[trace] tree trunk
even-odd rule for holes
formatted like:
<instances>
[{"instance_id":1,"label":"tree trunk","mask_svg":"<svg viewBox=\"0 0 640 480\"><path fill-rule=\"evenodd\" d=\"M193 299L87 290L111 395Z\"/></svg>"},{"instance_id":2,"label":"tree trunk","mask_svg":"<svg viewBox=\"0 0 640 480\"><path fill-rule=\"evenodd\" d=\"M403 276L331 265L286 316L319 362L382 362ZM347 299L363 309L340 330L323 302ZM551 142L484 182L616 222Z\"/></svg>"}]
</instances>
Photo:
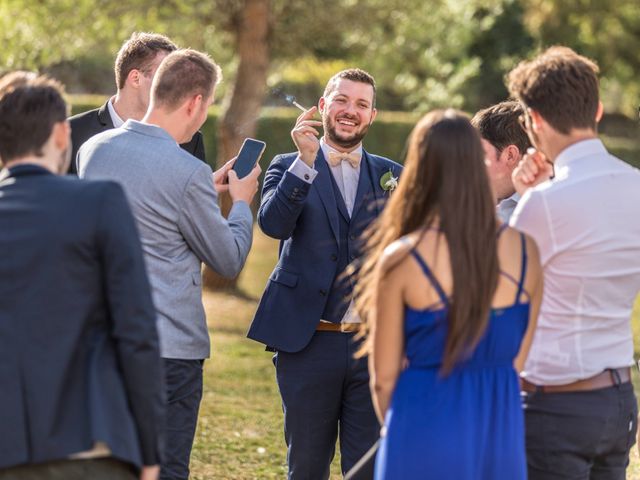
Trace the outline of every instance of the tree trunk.
<instances>
[{"instance_id":1,"label":"tree trunk","mask_svg":"<svg viewBox=\"0 0 640 480\"><path fill-rule=\"evenodd\" d=\"M218 147L217 164L218 168L231 158L237 154L244 139L255 135L258 118L265 94L270 55L269 35L270 31L270 0L245 0L243 7L234 25L239 63L236 77L232 88L225 100L222 115L219 120L217 143ZM207 267L204 272L204 288L220 290L236 288L238 278L224 279ZM227 216L233 203L227 193L220 195L220 204L223 215Z\"/></svg>"}]
</instances>

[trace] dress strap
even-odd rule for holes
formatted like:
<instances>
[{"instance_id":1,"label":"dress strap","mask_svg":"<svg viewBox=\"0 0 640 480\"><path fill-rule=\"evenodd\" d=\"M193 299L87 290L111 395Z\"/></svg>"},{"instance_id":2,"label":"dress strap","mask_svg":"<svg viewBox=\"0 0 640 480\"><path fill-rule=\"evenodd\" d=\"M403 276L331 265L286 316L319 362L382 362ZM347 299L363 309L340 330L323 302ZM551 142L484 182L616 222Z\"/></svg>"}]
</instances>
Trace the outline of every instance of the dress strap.
<instances>
[{"instance_id":1,"label":"dress strap","mask_svg":"<svg viewBox=\"0 0 640 480\"><path fill-rule=\"evenodd\" d=\"M445 306L449 305L448 297L446 295L440 284L433 274L431 270L426 263L423 258L419 255L415 249L411 249L410 252L411 254L416 260L422 269L425 275L432 285L438 294L442 302Z\"/></svg>"},{"instance_id":2,"label":"dress strap","mask_svg":"<svg viewBox=\"0 0 640 480\"><path fill-rule=\"evenodd\" d=\"M516 303L519 303L520 299L524 289L524 283L526 275L527 267L527 261L526 240L525 235L520 231L521 243L521 263L522 261L521 270L521 274L516 295Z\"/></svg>"}]
</instances>

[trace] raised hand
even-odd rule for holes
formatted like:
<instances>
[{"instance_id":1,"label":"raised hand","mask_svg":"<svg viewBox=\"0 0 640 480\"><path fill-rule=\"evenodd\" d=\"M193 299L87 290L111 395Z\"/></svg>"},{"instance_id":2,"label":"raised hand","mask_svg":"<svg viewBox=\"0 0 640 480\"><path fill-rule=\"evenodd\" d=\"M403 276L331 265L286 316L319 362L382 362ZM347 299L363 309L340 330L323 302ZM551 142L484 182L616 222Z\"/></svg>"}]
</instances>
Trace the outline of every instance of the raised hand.
<instances>
[{"instance_id":1,"label":"raised hand","mask_svg":"<svg viewBox=\"0 0 640 480\"><path fill-rule=\"evenodd\" d=\"M319 138L320 133L315 127L322 126L322 121L312 120L317 111L317 107L314 106L300 115L297 119L296 123L291 133L291 136L298 150L300 157L309 167L313 167L317 153L320 147Z\"/></svg>"},{"instance_id":2,"label":"raised hand","mask_svg":"<svg viewBox=\"0 0 640 480\"><path fill-rule=\"evenodd\" d=\"M530 147L512 173L512 181L517 192L522 195L529 189L553 177L553 165L544 154Z\"/></svg>"}]
</instances>

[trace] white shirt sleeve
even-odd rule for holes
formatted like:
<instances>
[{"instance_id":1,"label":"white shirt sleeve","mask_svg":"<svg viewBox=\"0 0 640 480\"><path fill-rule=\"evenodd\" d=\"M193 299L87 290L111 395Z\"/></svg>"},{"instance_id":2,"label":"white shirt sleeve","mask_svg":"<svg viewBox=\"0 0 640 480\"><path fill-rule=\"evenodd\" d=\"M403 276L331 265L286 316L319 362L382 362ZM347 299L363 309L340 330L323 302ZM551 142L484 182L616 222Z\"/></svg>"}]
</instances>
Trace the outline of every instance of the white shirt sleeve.
<instances>
[{"instance_id":1,"label":"white shirt sleeve","mask_svg":"<svg viewBox=\"0 0 640 480\"><path fill-rule=\"evenodd\" d=\"M556 243L550 214L545 197L542 193L534 190L528 190L518 204L510 219L510 226L532 237L535 241L539 250L542 265L543 267L556 251Z\"/></svg>"},{"instance_id":2,"label":"white shirt sleeve","mask_svg":"<svg viewBox=\"0 0 640 480\"><path fill-rule=\"evenodd\" d=\"M288 170L290 172L294 175L307 183L311 184L317 175L318 173L316 170L310 167L302 161L299 154L291 165Z\"/></svg>"}]
</instances>

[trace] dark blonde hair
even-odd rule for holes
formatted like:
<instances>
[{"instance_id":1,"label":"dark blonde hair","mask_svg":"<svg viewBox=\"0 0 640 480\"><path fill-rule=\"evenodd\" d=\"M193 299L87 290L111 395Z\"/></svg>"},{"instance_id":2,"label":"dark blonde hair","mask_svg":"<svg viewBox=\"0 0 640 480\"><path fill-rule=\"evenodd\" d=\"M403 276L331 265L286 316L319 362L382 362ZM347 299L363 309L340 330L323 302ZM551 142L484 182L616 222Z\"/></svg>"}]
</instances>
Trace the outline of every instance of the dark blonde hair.
<instances>
[{"instance_id":1,"label":"dark blonde hair","mask_svg":"<svg viewBox=\"0 0 640 480\"><path fill-rule=\"evenodd\" d=\"M213 94L214 88L220 81L222 77L220 67L206 54L190 49L180 49L168 55L159 66L153 81L151 92L151 98L154 103L170 110L176 109L185 99L198 94L202 95L203 99L207 99Z\"/></svg>"},{"instance_id":2,"label":"dark blonde hair","mask_svg":"<svg viewBox=\"0 0 640 480\"><path fill-rule=\"evenodd\" d=\"M376 278L389 272L378 271L379 260L387 246L409 233L425 230L437 222L448 244L453 282L453 287L448 314L448 330L443 361L442 372L446 374L476 346L486 328L493 295L496 289L499 269L496 246L496 225L495 210L479 134L471 124L467 116L459 111L450 109L430 112L421 119L411 133L405 167L397 189L393 193L381 216L370 227L365 236L369 237L364 264L359 273L356 289L356 305L366 324L368 313L374 309L376 300ZM364 349L370 349L370 341L366 341ZM397 259L396 265L404 258Z\"/></svg>"},{"instance_id":3,"label":"dark blonde hair","mask_svg":"<svg viewBox=\"0 0 640 480\"><path fill-rule=\"evenodd\" d=\"M116 57L114 70L116 83L118 89L122 89L125 85L127 77L132 70L136 69L146 74L150 68L158 53L163 52L169 53L177 50L177 46L167 37L161 34L141 32L134 32L131 36L121 47Z\"/></svg>"},{"instance_id":4,"label":"dark blonde hair","mask_svg":"<svg viewBox=\"0 0 640 480\"><path fill-rule=\"evenodd\" d=\"M599 69L596 63L566 47L555 46L550 48L531 61L523 61L508 74L508 88L511 94L527 107L537 111L555 130L567 135L573 128L588 128L596 130L597 126L596 118L599 102L599 88L598 77Z\"/></svg>"}]
</instances>

